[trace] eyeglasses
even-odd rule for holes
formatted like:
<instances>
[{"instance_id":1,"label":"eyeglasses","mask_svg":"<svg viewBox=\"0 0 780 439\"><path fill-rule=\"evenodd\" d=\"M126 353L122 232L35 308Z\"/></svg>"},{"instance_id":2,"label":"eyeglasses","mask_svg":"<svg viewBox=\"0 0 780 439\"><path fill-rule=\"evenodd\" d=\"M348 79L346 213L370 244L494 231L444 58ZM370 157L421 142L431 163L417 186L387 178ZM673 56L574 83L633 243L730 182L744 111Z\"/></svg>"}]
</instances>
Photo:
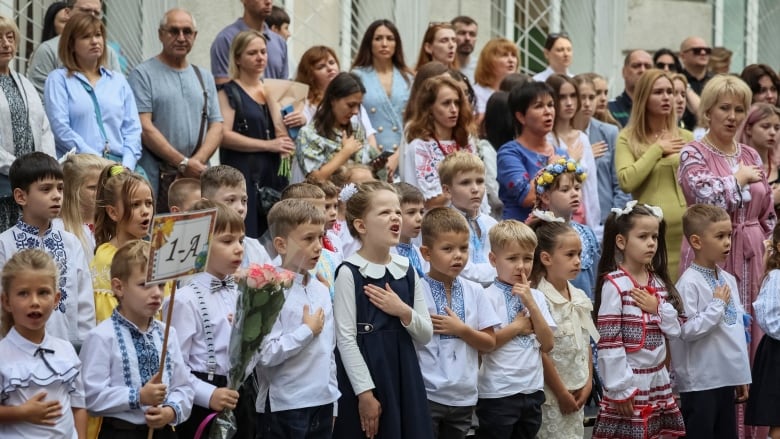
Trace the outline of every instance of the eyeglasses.
<instances>
[{"instance_id":1,"label":"eyeglasses","mask_svg":"<svg viewBox=\"0 0 780 439\"><path fill-rule=\"evenodd\" d=\"M669 71L676 72L677 70L675 63L670 63L656 62L654 66L658 69L664 70L668 69Z\"/></svg>"},{"instance_id":2,"label":"eyeglasses","mask_svg":"<svg viewBox=\"0 0 780 439\"><path fill-rule=\"evenodd\" d=\"M176 37L181 34L186 38L190 38L194 36L197 31L192 28L187 27L183 28L171 27L161 28L161 30L167 33L172 37Z\"/></svg>"},{"instance_id":3,"label":"eyeglasses","mask_svg":"<svg viewBox=\"0 0 780 439\"><path fill-rule=\"evenodd\" d=\"M687 52L692 52L696 55L709 55L713 52L711 47L692 47L694 48L689 48L684 51Z\"/></svg>"},{"instance_id":4,"label":"eyeglasses","mask_svg":"<svg viewBox=\"0 0 780 439\"><path fill-rule=\"evenodd\" d=\"M95 17L95 18L102 19L103 15L103 14L102 10L98 9L92 9L81 7L75 7L74 9L78 12L80 13L89 14Z\"/></svg>"}]
</instances>

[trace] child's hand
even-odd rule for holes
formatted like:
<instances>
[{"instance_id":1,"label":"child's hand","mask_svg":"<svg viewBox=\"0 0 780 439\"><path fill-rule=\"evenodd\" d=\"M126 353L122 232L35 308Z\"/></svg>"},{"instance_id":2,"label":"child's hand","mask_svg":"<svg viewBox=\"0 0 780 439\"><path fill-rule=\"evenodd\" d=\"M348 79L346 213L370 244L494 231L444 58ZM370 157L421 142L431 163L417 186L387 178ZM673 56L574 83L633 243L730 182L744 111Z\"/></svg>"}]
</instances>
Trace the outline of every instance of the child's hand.
<instances>
[{"instance_id":1,"label":"child's hand","mask_svg":"<svg viewBox=\"0 0 780 439\"><path fill-rule=\"evenodd\" d=\"M637 306L645 312L651 314L657 314L659 305L659 300L655 295L651 294L644 290L636 288L633 288L630 293L635 302L636 302Z\"/></svg>"},{"instance_id":2,"label":"child's hand","mask_svg":"<svg viewBox=\"0 0 780 439\"><path fill-rule=\"evenodd\" d=\"M160 373L158 372L143 386L140 392L140 403L143 405L153 406L162 404L165 400L167 392L167 386L161 383Z\"/></svg>"},{"instance_id":3,"label":"child's hand","mask_svg":"<svg viewBox=\"0 0 780 439\"><path fill-rule=\"evenodd\" d=\"M383 289L375 285L369 284L364 287L364 291L372 304L387 314L397 317L402 318L410 313L410 306L403 302L400 298L391 288L388 282L385 289Z\"/></svg>"},{"instance_id":4,"label":"child's hand","mask_svg":"<svg viewBox=\"0 0 780 439\"><path fill-rule=\"evenodd\" d=\"M514 285L512 289L512 294L518 296L526 307L528 307L529 302L533 300L531 292L530 284L527 279L523 272L521 279L523 280L521 282Z\"/></svg>"},{"instance_id":5,"label":"child's hand","mask_svg":"<svg viewBox=\"0 0 780 439\"><path fill-rule=\"evenodd\" d=\"M611 403L615 406L616 411L623 417L629 418L633 417L633 397L623 402L615 402Z\"/></svg>"},{"instance_id":6,"label":"child's hand","mask_svg":"<svg viewBox=\"0 0 780 439\"><path fill-rule=\"evenodd\" d=\"M588 380L585 386L573 392L573 395L577 403L578 408L582 408L587 401L591 393L592 389L592 380Z\"/></svg>"},{"instance_id":7,"label":"child's hand","mask_svg":"<svg viewBox=\"0 0 780 439\"><path fill-rule=\"evenodd\" d=\"M519 335L524 336L532 334L534 331L533 327L533 323L530 317L525 313L521 311L517 313L515 318L511 324L515 327L518 336Z\"/></svg>"},{"instance_id":8,"label":"child's hand","mask_svg":"<svg viewBox=\"0 0 780 439\"><path fill-rule=\"evenodd\" d=\"M239 396L238 392L226 387L222 387L214 390L211 395L209 402L209 408L217 412L227 409L235 410Z\"/></svg>"},{"instance_id":9,"label":"child's hand","mask_svg":"<svg viewBox=\"0 0 780 439\"><path fill-rule=\"evenodd\" d=\"M380 402L374 397L372 389L358 395L359 413L362 431L365 433L366 438L372 438L378 434L379 420L382 412Z\"/></svg>"},{"instance_id":10,"label":"child's hand","mask_svg":"<svg viewBox=\"0 0 780 439\"><path fill-rule=\"evenodd\" d=\"M431 319L433 326L434 334L459 335L462 331L465 325L460 319L449 307L444 307L447 314L446 316L442 315L431 315Z\"/></svg>"},{"instance_id":11,"label":"child's hand","mask_svg":"<svg viewBox=\"0 0 780 439\"><path fill-rule=\"evenodd\" d=\"M559 406L560 412L565 415L576 412L579 408L575 397L568 391L556 396Z\"/></svg>"},{"instance_id":12,"label":"child's hand","mask_svg":"<svg viewBox=\"0 0 780 439\"><path fill-rule=\"evenodd\" d=\"M748 400L749 394L748 385L744 384L735 387L736 399L735 398L736 403L742 403L747 401Z\"/></svg>"},{"instance_id":13,"label":"child's hand","mask_svg":"<svg viewBox=\"0 0 780 439\"><path fill-rule=\"evenodd\" d=\"M169 406L153 406L146 409L145 416L146 423L150 428L155 429L163 428L165 426L173 422L176 418L175 411Z\"/></svg>"},{"instance_id":14,"label":"child's hand","mask_svg":"<svg viewBox=\"0 0 780 439\"><path fill-rule=\"evenodd\" d=\"M315 336L321 333L324 325L324 318L325 316L324 311L320 306L314 314L310 314L308 305L303 305L303 323L310 328L312 332Z\"/></svg>"},{"instance_id":15,"label":"child's hand","mask_svg":"<svg viewBox=\"0 0 780 439\"><path fill-rule=\"evenodd\" d=\"M713 295L713 299L719 299L727 303L729 302L730 290L729 286L725 284L715 288Z\"/></svg>"},{"instance_id":16,"label":"child's hand","mask_svg":"<svg viewBox=\"0 0 780 439\"><path fill-rule=\"evenodd\" d=\"M23 414L23 421L35 424L52 426L56 424L56 419L62 415L62 406L60 402L56 400L44 401L48 393L41 391L33 396L33 397L20 406Z\"/></svg>"}]
</instances>

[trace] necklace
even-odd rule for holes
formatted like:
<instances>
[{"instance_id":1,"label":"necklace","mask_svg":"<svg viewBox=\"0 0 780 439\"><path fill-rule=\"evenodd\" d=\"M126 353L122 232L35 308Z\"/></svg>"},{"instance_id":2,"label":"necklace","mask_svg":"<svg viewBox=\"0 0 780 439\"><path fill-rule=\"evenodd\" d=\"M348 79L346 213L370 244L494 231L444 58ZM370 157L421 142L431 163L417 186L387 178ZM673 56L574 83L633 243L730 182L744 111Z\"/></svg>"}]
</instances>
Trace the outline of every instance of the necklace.
<instances>
[{"instance_id":1,"label":"necklace","mask_svg":"<svg viewBox=\"0 0 780 439\"><path fill-rule=\"evenodd\" d=\"M732 140L732 146L734 151L731 153L727 153L723 151L712 143L707 134L702 139L702 144L709 150L713 153L724 158L732 167L736 166L738 163L738 159L741 154L741 148L739 144L734 140Z\"/></svg>"}]
</instances>

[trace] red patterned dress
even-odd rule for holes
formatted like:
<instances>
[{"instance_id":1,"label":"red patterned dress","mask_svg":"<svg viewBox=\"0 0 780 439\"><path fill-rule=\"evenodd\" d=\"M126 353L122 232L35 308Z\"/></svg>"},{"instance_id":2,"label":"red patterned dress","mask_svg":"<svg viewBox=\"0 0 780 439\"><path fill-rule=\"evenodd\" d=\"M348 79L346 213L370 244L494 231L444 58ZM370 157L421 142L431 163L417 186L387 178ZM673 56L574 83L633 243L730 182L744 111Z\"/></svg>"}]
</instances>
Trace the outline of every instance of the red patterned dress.
<instances>
[{"instance_id":1,"label":"red patterned dress","mask_svg":"<svg viewBox=\"0 0 780 439\"><path fill-rule=\"evenodd\" d=\"M596 439L651 439L666 436L678 437L686 435L682 415L673 397L668 372L665 366L666 352L665 337L675 337L680 335L680 325L676 309L665 300L667 292L662 281L650 272L648 285L641 286L622 268L607 275L601 291L601 303L598 313L598 328L600 335L598 346L598 359L600 374L603 379L605 395L601 405L592 437ZM643 289L656 295L660 302L657 314L650 314L642 311L630 295L632 288ZM633 397L634 412L632 417L622 417L612 402L623 402Z\"/></svg>"}]
</instances>

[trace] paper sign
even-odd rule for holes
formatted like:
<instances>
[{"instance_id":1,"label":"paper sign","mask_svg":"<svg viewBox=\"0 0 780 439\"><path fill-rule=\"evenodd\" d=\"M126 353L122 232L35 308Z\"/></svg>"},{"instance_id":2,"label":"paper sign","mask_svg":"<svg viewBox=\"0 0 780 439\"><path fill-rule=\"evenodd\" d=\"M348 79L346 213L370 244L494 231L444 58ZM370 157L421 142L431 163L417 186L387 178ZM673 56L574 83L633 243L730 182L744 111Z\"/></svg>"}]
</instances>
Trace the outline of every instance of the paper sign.
<instances>
[{"instance_id":1,"label":"paper sign","mask_svg":"<svg viewBox=\"0 0 780 439\"><path fill-rule=\"evenodd\" d=\"M195 274L204 271L207 263L209 248L216 217L216 209L209 209L200 211L159 215L153 218L150 252L146 283L157 283Z\"/></svg>"}]
</instances>

